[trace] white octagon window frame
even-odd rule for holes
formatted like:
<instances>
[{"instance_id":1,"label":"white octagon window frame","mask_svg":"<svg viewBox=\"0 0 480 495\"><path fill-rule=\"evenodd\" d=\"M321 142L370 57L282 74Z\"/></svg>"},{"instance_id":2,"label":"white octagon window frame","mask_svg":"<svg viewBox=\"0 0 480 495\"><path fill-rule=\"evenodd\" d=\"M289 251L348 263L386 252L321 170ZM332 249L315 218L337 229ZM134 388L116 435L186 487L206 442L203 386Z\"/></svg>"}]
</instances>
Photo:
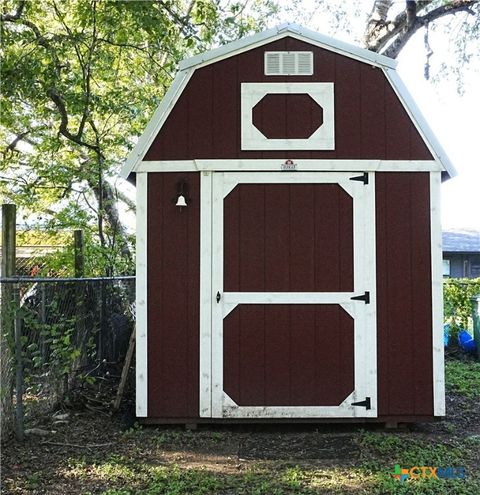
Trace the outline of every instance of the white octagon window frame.
<instances>
[{"instance_id":1,"label":"white octagon window frame","mask_svg":"<svg viewBox=\"0 0 480 495\"><path fill-rule=\"evenodd\" d=\"M284 82L280 83L241 83L241 150L335 150L334 122L334 82L299 83ZM270 139L264 136L253 124L253 109L267 94L308 94L323 110L323 123L308 139Z\"/></svg>"}]
</instances>

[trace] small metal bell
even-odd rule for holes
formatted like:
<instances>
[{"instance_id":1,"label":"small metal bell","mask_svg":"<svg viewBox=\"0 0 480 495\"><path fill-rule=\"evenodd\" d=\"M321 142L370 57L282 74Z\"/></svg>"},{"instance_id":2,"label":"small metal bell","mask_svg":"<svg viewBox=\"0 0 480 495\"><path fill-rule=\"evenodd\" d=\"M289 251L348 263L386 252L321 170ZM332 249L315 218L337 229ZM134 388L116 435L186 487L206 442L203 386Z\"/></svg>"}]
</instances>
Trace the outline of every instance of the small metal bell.
<instances>
[{"instance_id":1,"label":"small metal bell","mask_svg":"<svg viewBox=\"0 0 480 495\"><path fill-rule=\"evenodd\" d=\"M177 199L176 206L181 207L186 207L187 205L185 198L183 194L180 194Z\"/></svg>"}]
</instances>

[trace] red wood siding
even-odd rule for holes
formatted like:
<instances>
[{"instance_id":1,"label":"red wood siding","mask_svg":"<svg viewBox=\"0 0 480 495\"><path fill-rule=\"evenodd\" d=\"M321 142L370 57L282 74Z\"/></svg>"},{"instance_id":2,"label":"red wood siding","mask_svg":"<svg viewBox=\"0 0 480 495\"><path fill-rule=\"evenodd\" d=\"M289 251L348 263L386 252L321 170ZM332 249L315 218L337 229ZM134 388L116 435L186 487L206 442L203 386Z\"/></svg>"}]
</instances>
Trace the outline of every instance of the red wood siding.
<instances>
[{"instance_id":1,"label":"red wood siding","mask_svg":"<svg viewBox=\"0 0 480 495\"><path fill-rule=\"evenodd\" d=\"M195 173L150 173L148 179L148 231L147 235L148 259L148 416L165 418L186 417L197 417L199 413L199 276L199 202L200 196L199 175ZM187 180L190 203L181 212L171 200L176 196L178 182L183 179Z\"/></svg>"},{"instance_id":2,"label":"red wood siding","mask_svg":"<svg viewBox=\"0 0 480 495\"><path fill-rule=\"evenodd\" d=\"M332 292L353 291L353 203L351 198L338 184L239 184L224 200L224 291L229 292L255 292L259 291L280 292Z\"/></svg>"},{"instance_id":3,"label":"red wood siding","mask_svg":"<svg viewBox=\"0 0 480 495\"><path fill-rule=\"evenodd\" d=\"M327 406L339 405L354 389L354 342L353 319L338 305L240 305L224 320L224 391L238 404L244 406Z\"/></svg>"},{"instance_id":4,"label":"red wood siding","mask_svg":"<svg viewBox=\"0 0 480 495\"><path fill-rule=\"evenodd\" d=\"M377 254L377 315L378 394L379 416L424 415L433 416L432 325L431 262L430 228L429 173L377 173L376 178L376 232Z\"/></svg>"},{"instance_id":5,"label":"red wood siding","mask_svg":"<svg viewBox=\"0 0 480 495\"><path fill-rule=\"evenodd\" d=\"M376 159L431 160L431 155L381 70L372 66L288 37L196 70L160 132L145 156L145 160L207 159L286 158L351 159ZM335 151L241 151L240 130L240 86L242 82L334 82L335 102ZM264 76L264 52L268 50L310 50L314 52L314 76ZM289 112L288 118L293 120L293 128L305 123L311 125L311 116L305 112ZM266 119L272 119L272 126L285 119L280 110L276 114L264 114L262 125L267 125Z\"/></svg>"}]
</instances>

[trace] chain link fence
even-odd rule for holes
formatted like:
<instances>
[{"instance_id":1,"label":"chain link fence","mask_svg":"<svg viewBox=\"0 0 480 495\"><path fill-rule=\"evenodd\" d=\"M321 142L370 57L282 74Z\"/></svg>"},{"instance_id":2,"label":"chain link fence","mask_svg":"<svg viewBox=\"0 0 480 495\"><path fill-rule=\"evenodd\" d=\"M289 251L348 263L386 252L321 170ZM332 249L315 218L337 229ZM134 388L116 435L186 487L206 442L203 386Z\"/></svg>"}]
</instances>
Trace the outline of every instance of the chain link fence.
<instances>
[{"instance_id":1,"label":"chain link fence","mask_svg":"<svg viewBox=\"0 0 480 495\"><path fill-rule=\"evenodd\" d=\"M25 279L19 278L1 279L2 297L2 438L13 431L15 407L18 415L19 397L25 406L25 420L32 416L47 412L66 399L71 400L77 390L88 384L101 380L113 370L119 374L134 325L135 277L119 277L115 278L67 279L49 278Z\"/></svg>"}]
</instances>

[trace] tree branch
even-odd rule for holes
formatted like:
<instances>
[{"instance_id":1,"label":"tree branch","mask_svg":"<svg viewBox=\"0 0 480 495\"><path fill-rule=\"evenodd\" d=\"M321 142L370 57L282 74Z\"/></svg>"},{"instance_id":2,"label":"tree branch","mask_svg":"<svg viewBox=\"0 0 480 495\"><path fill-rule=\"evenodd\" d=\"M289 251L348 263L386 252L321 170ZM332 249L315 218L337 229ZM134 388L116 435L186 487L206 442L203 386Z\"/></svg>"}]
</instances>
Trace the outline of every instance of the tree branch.
<instances>
[{"instance_id":1,"label":"tree branch","mask_svg":"<svg viewBox=\"0 0 480 495\"><path fill-rule=\"evenodd\" d=\"M8 145L2 153L4 157L5 159L10 151L13 156L13 152L19 152L16 149L17 144L25 138L30 132L31 131L25 131L16 135L12 142L8 144Z\"/></svg>"},{"instance_id":2,"label":"tree branch","mask_svg":"<svg viewBox=\"0 0 480 495\"><path fill-rule=\"evenodd\" d=\"M367 25L367 29L365 34L364 41L366 48L372 51L379 52L399 33L407 26L407 11L403 10L391 21L387 21L388 13L387 6L389 10L394 2L391 1L383 1L375 2L373 10ZM416 12L417 14L434 1L432 0L421 0L416 2ZM380 3L381 5L376 5Z\"/></svg>"},{"instance_id":3,"label":"tree branch","mask_svg":"<svg viewBox=\"0 0 480 495\"><path fill-rule=\"evenodd\" d=\"M192 1L188 8L188 12L187 16L181 16L175 12L173 10L164 0L157 0L158 5L164 8L171 18L178 26L183 35L188 38L191 37L195 39L196 41L201 42L201 38L197 35L192 25L188 23L188 18L196 2Z\"/></svg>"},{"instance_id":4,"label":"tree branch","mask_svg":"<svg viewBox=\"0 0 480 495\"><path fill-rule=\"evenodd\" d=\"M0 16L0 20L3 22L13 22L19 19L20 19L26 4L26 0L20 0L16 12L13 14L5 14Z\"/></svg>"},{"instance_id":5,"label":"tree branch","mask_svg":"<svg viewBox=\"0 0 480 495\"><path fill-rule=\"evenodd\" d=\"M93 145L84 141L77 135L71 133L68 128L68 116L66 108L63 99L56 89L57 88L52 87L47 90L47 94L55 105L60 115L61 119L59 129L59 133L68 139L75 143L101 154L101 150L97 145Z\"/></svg>"},{"instance_id":6,"label":"tree branch","mask_svg":"<svg viewBox=\"0 0 480 495\"><path fill-rule=\"evenodd\" d=\"M414 22L410 25L407 24L402 27L397 34L397 36L392 43L382 54L392 58L396 58L400 52L416 31L430 23L435 21L447 15L451 15L460 12L466 12L470 14L474 14L471 7L479 3L478 0L456 0L432 10L423 16L415 18Z\"/></svg>"}]
</instances>

